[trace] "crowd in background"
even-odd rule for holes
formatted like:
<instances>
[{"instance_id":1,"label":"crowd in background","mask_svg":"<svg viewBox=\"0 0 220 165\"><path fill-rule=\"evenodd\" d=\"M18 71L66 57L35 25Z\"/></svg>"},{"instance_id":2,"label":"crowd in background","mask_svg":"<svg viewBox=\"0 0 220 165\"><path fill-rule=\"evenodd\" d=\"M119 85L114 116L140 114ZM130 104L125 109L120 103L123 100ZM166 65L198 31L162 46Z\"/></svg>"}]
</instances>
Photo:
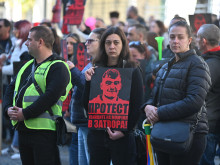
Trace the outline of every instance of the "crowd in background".
<instances>
[{"instance_id":1,"label":"crowd in background","mask_svg":"<svg viewBox=\"0 0 220 165\"><path fill-rule=\"evenodd\" d=\"M117 164L117 161L130 161L130 164L136 163L132 156L128 160L128 154L126 148L127 144L134 147L131 141L131 137L126 134L116 135L122 137L126 137L129 139L117 143L105 142L110 143L106 150L101 150L101 152L107 152L108 157L98 160L97 159L100 152L94 145L100 142L104 146L100 139L105 139L106 132L89 132L87 125L86 105L89 102L84 100L85 107L81 98L86 95L89 95L88 91L90 86L88 82L93 74L94 70L93 66L98 64L105 67L109 66L113 66L117 68L126 68L121 61L126 60L128 61L127 65L134 65L137 71L134 71L134 82L139 85L131 87L134 105L130 112L135 114L135 110L139 109L143 112L137 117L133 116L134 119L129 119L130 123L135 122L130 127L128 132L137 127L139 129L143 131L142 124L147 115L151 115L147 108L141 110L141 104L147 102L147 105L153 105L152 100L150 101L152 91L158 78L158 72L160 77L164 68L163 64L176 57L176 53L170 42L171 38L169 34L172 30L179 26L183 27L187 29L186 25L178 25L177 22L183 22L187 23L185 19L178 15L174 16L170 23L169 27L165 26L162 20L153 19L146 23L145 19L140 16L136 7L132 6L127 9L127 18L125 22L120 20L120 14L117 10L108 14L111 21L111 25L106 25L102 18L95 18L93 25L83 22L79 25L68 25L68 34L63 34L62 31L48 20L43 20L38 26L47 26L52 30L55 40L53 47L53 53L62 56L61 47L61 39L65 39L67 43L68 61L67 61L71 74L73 86L63 104L62 112L63 116L77 126L78 133L72 133L72 140L69 146L69 159L70 165L80 165L93 164L112 161L113 164ZM206 104L208 115L208 119L210 128L205 131L208 135L207 147L201 160L201 165L206 162L213 162L217 151L217 147L220 141L219 127L220 115L220 110L217 102L220 98L220 86L219 88L220 77L214 72L218 71L217 63L220 58L219 37L219 20L215 20L215 24L202 26L198 31L191 34L187 33L186 36L192 39L189 44L189 48L183 51L196 50L190 54L196 54L203 57L208 65L203 68L205 74L206 70L211 70L208 77L197 76L202 79L200 81L206 80L203 85L206 92L201 95L202 100L197 104L203 104L207 92ZM29 53L25 44L33 24L26 20L22 20L15 22L11 22L6 19L0 19L0 69L2 73L3 96L8 85L16 76L20 67L33 58ZM2 150L2 154L11 154L12 159L20 158L18 139L18 132L12 128L12 126L7 118L3 116L3 130L2 137L5 142L12 143L10 147ZM112 37L116 40L121 40L123 49L119 53L122 51L125 55L119 58L119 62L115 63L110 57L106 62L104 55L109 58L105 43L108 37ZM82 68L78 64L74 64L74 43L85 43L87 53L89 56L88 64ZM162 60L159 61L159 47L155 37L164 37L162 45ZM119 148L124 148L123 152L126 156L126 158L119 154L115 155L113 154ZM139 86L143 87L143 98L141 92L137 91ZM159 115L160 119L169 120L165 115ZM156 153L162 155L160 162L165 162L163 153ZM153 123L157 121L158 116L150 119ZM172 99L176 100L172 97L169 101L165 100L164 104L170 103ZM185 95L190 93L187 88L185 88ZM91 140L87 142L88 133ZM209 88L211 79L213 85ZM110 135L116 132L107 132ZM177 115L177 119L183 117ZM127 57L126 51L130 52ZM163 98L169 97L164 95Z\"/></svg>"}]
</instances>

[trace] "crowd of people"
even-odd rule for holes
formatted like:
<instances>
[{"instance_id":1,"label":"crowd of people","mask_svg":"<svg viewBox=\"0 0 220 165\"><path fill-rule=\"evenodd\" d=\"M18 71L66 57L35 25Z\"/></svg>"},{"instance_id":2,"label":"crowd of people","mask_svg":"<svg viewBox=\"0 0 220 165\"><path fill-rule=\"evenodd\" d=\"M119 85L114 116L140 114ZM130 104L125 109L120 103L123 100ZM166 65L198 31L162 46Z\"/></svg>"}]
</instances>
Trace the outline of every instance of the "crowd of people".
<instances>
[{"instance_id":1,"label":"crowd of people","mask_svg":"<svg viewBox=\"0 0 220 165\"><path fill-rule=\"evenodd\" d=\"M45 164L57 165L61 164L59 153L59 149L56 144L55 122L51 116L51 112L56 116L63 116L77 127L77 133L72 133L72 138L69 147L69 165L76 165L137 165L137 151L134 130L138 129L143 131L142 124L145 118L151 124L166 121L181 121L192 124L197 122L191 148L186 154L175 155L155 150L157 160L159 165L174 165L178 164L203 165L213 165L220 139L220 102L220 76L218 72L220 56L220 28L213 24L204 24L195 33L185 19L177 15L170 21L169 27L165 27L163 21L154 19L147 23L139 14L136 7L132 6L128 8L126 22L120 21L120 14L116 11L109 13L111 24L107 26L102 18L96 18L93 25L88 25L85 20L79 26L73 25L68 25L69 34L64 35L59 28L47 20L43 20L39 25L33 26L31 22L24 20L12 22L6 19L0 19L0 69L2 73L3 97L3 141L9 136L11 146L1 151L2 155L11 154L12 159L20 158L23 165L38 164ZM101 129L88 128L88 121L90 114L89 103L100 102L108 104L118 102L129 104L126 130L115 129L108 125L105 130ZM104 73L100 87L103 93L91 99L92 91L92 81L99 68L110 69ZM131 75L131 83L128 89L123 89L121 76L117 69L129 70ZM154 37L163 37L162 50L162 60L159 60L158 44ZM62 57L61 39L65 40L67 45L67 61ZM127 102L117 96L121 89L130 91ZM6 135L9 129L10 134Z\"/></svg>"}]
</instances>

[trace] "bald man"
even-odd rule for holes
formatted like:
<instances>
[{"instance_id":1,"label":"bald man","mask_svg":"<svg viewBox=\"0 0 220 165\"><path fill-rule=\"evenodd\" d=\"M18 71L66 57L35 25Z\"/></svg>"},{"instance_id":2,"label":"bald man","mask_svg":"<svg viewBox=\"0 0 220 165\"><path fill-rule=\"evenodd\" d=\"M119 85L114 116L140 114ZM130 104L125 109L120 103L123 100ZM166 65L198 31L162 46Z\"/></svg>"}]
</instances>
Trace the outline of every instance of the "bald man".
<instances>
[{"instance_id":1,"label":"bald man","mask_svg":"<svg viewBox=\"0 0 220 165\"><path fill-rule=\"evenodd\" d=\"M197 33L197 37L196 39L197 45L199 49L202 53L202 56L208 65L210 70L211 75L212 85L210 90L207 95L206 100L207 110L207 114L209 126L209 132L207 136L207 145L204 153L201 160L200 165L215 165L214 160L216 152L216 147L218 143L219 145L220 139L220 101L219 103L220 95L220 71L219 73L220 67L220 48L219 44L220 40L220 31L218 27L216 25L212 24L203 24L199 29Z\"/></svg>"}]
</instances>

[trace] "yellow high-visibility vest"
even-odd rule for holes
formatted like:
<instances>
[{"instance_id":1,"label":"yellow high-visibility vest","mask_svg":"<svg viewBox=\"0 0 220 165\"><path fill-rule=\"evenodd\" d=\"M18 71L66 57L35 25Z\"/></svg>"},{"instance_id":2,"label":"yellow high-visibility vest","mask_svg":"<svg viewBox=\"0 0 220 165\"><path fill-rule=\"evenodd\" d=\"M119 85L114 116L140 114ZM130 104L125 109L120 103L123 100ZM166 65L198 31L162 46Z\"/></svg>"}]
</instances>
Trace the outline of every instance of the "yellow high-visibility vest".
<instances>
[{"instance_id":1,"label":"yellow high-visibility vest","mask_svg":"<svg viewBox=\"0 0 220 165\"><path fill-rule=\"evenodd\" d=\"M55 117L58 116L62 116L62 103L66 98L69 92L72 87L71 80L71 74L69 70L69 68L67 64L61 60L56 60L52 61L47 61L41 64L36 70L34 74L34 77L37 83L41 89L43 93L45 93L46 87L46 81L47 75L49 70L52 65L58 62L60 62L64 63L67 68L69 72L70 79L68 84L66 88L66 92L64 96L61 96L56 104L51 107L52 110ZM48 111L45 111L45 112L38 116L39 117L29 119L24 121L25 126L30 129L52 130L56 130L55 122L51 117ZM24 94L22 103L22 107L23 109L29 106L40 97L40 96L35 87L33 81L30 86L28 86ZM34 60L30 60L21 68L17 76L16 83L15 81L15 86L13 100L13 107L14 105L15 107L16 103L15 97L16 98L20 83L20 82L22 75L27 67L34 62ZM12 120L13 127L17 122Z\"/></svg>"}]
</instances>

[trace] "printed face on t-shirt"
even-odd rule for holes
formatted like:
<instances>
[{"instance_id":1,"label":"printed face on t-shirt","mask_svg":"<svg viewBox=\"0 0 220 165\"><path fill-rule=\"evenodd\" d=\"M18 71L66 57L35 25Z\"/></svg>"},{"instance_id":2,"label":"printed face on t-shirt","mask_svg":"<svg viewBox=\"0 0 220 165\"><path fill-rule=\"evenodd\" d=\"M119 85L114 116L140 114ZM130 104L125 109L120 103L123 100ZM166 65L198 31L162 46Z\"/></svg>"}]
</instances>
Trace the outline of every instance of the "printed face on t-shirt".
<instances>
[{"instance_id":1,"label":"printed face on t-shirt","mask_svg":"<svg viewBox=\"0 0 220 165\"><path fill-rule=\"evenodd\" d=\"M77 51L77 59L78 65L83 66L84 67L85 63L84 65L85 61L84 50L84 46L83 48L82 44L78 44Z\"/></svg>"}]
</instances>

